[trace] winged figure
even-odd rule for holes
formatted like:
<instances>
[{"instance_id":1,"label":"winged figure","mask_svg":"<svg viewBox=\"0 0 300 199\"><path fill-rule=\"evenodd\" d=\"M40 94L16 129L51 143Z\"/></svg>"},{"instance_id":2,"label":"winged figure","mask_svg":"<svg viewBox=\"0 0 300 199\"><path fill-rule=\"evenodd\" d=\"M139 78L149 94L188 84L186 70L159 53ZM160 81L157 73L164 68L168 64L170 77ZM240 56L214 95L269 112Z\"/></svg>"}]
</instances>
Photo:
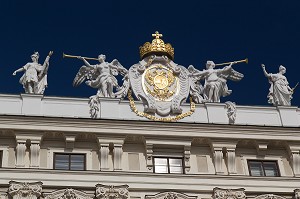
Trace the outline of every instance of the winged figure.
<instances>
[{"instance_id":1,"label":"winged figure","mask_svg":"<svg viewBox=\"0 0 300 199\"><path fill-rule=\"evenodd\" d=\"M97 96L102 97L115 98L115 97L119 98L123 98L126 96L129 86L129 82L128 73L127 69L122 66L116 58L111 63L105 62L106 56L102 54L98 56L99 64L93 65L86 61L85 57L78 56L77 58L83 61L85 65L80 68L73 82L73 86L78 86L85 81L87 85L93 88L98 88ZM120 74L125 77L123 78L124 84L120 87L116 78L116 76ZM116 88L116 93L114 93L114 88Z\"/></svg>"},{"instance_id":2,"label":"winged figure","mask_svg":"<svg viewBox=\"0 0 300 199\"><path fill-rule=\"evenodd\" d=\"M220 102L220 97L224 97L231 94L233 90L229 90L227 84L227 79L234 81L240 81L244 76L244 75L234 70L232 67L233 63L234 64L238 62L233 62L229 65L221 69L215 69L215 63L212 61L207 61L205 70L196 72L191 76L195 76L205 80L204 88L203 89L203 93L204 101L209 102Z\"/></svg>"}]
</instances>

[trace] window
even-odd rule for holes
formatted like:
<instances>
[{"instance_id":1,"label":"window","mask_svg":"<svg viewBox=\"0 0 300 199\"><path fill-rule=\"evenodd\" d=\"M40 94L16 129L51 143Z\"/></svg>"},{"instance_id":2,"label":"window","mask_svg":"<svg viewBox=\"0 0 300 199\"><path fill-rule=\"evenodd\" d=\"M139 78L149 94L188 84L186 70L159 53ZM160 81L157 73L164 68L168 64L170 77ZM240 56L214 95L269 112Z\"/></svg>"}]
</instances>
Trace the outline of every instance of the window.
<instances>
[{"instance_id":1,"label":"window","mask_svg":"<svg viewBox=\"0 0 300 199\"><path fill-rule=\"evenodd\" d=\"M183 165L183 160L182 158L160 157L155 157L153 158L154 168L154 173L182 173L184 172Z\"/></svg>"},{"instance_id":2,"label":"window","mask_svg":"<svg viewBox=\"0 0 300 199\"><path fill-rule=\"evenodd\" d=\"M61 170L77 170L79 171L84 170L86 169L85 164L86 166L85 154L73 154L59 153L55 153L54 156L54 169Z\"/></svg>"},{"instance_id":3,"label":"window","mask_svg":"<svg viewBox=\"0 0 300 199\"><path fill-rule=\"evenodd\" d=\"M249 172L251 176L280 176L279 170L278 168L277 161L272 161L254 160L248 160L248 162Z\"/></svg>"}]
</instances>

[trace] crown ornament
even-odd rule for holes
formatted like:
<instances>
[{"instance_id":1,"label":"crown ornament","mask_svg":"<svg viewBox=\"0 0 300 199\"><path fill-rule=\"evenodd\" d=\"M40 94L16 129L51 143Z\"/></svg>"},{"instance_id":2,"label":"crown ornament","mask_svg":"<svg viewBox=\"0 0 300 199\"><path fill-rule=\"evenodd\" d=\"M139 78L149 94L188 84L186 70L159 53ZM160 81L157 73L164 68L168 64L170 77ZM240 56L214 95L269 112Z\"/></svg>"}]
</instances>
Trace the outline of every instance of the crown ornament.
<instances>
[{"instance_id":1,"label":"crown ornament","mask_svg":"<svg viewBox=\"0 0 300 199\"><path fill-rule=\"evenodd\" d=\"M141 59L153 54L158 55L165 55L172 60L174 59L174 49L170 43L165 44L161 37L164 36L157 31L153 34L151 35L155 38L152 41L152 43L148 42L147 42L142 46L140 46L140 55Z\"/></svg>"}]
</instances>

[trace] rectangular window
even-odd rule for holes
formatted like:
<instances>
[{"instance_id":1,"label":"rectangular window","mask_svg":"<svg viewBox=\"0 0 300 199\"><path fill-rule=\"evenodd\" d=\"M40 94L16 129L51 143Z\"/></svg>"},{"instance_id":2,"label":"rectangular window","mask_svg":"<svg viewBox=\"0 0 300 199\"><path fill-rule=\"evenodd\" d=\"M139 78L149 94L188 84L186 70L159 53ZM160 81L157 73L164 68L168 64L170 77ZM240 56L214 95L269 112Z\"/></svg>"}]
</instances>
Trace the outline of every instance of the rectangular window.
<instances>
[{"instance_id":1,"label":"rectangular window","mask_svg":"<svg viewBox=\"0 0 300 199\"><path fill-rule=\"evenodd\" d=\"M280 176L280 174L278 166L277 161L273 161L255 160L248 160L248 162L249 172L251 176Z\"/></svg>"},{"instance_id":2,"label":"rectangular window","mask_svg":"<svg viewBox=\"0 0 300 199\"><path fill-rule=\"evenodd\" d=\"M75 154L59 153L55 153L54 156L54 169L59 170L70 170L81 171L86 169L85 164L86 166L86 159L85 154Z\"/></svg>"},{"instance_id":3,"label":"rectangular window","mask_svg":"<svg viewBox=\"0 0 300 199\"><path fill-rule=\"evenodd\" d=\"M154 157L153 159L154 169L154 173L182 173L184 172L183 165L183 160L182 158L160 157Z\"/></svg>"}]
</instances>

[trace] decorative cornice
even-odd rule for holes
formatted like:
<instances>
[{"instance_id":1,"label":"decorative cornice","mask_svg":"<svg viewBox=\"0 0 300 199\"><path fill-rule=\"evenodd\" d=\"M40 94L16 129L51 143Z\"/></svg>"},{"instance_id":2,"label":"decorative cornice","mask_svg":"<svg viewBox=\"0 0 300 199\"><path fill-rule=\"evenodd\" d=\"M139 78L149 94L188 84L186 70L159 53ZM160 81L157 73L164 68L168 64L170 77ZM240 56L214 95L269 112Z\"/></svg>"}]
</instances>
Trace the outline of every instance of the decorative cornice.
<instances>
[{"instance_id":1,"label":"decorative cornice","mask_svg":"<svg viewBox=\"0 0 300 199\"><path fill-rule=\"evenodd\" d=\"M66 188L68 189L64 189L58 190L48 194L43 194L45 199L90 199L94 198L81 191L79 191L74 189Z\"/></svg>"},{"instance_id":2,"label":"decorative cornice","mask_svg":"<svg viewBox=\"0 0 300 199\"><path fill-rule=\"evenodd\" d=\"M41 194L42 188L42 182L32 182L34 183L22 182L10 181L9 184L8 192L10 196L11 196L14 198L23 198L34 199L38 198Z\"/></svg>"},{"instance_id":3,"label":"decorative cornice","mask_svg":"<svg viewBox=\"0 0 300 199\"><path fill-rule=\"evenodd\" d=\"M254 198L255 199L285 199L287 198L278 195L270 194L262 194L264 195L259 195Z\"/></svg>"},{"instance_id":4,"label":"decorative cornice","mask_svg":"<svg viewBox=\"0 0 300 199\"><path fill-rule=\"evenodd\" d=\"M224 189L216 187L216 188L213 189L213 199L246 199L245 190L244 188L236 189Z\"/></svg>"},{"instance_id":5,"label":"decorative cornice","mask_svg":"<svg viewBox=\"0 0 300 199\"><path fill-rule=\"evenodd\" d=\"M96 187L96 198L99 199L127 199L129 196L128 185L122 185L118 186L108 185L97 184Z\"/></svg>"},{"instance_id":6,"label":"decorative cornice","mask_svg":"<svg viewBox=\"0 0 300 199\"><path fill-rule=\"evenodd\" d=\"M163 192L153 195L147 195L146 194L145 199L195 199L198 197L196 196L189 196L182 193L176 192Z\"/></svg>"}]
</instances>

